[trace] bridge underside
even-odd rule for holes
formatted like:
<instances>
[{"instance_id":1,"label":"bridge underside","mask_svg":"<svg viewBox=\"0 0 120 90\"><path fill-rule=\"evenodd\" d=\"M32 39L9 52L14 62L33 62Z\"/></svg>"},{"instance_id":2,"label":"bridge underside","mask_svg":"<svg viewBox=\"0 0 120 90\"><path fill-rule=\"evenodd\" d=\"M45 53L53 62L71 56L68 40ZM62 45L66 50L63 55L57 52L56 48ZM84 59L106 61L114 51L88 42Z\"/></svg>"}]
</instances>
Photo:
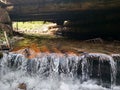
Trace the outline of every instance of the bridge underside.
<instances>
[{"instance_id":1,"label":"bridge underside","mask_svg":"<svg viewBox=\"0 0 120 90\"><path fill-rule=\"evenodd\" d=\"M61 21L70 20L79 20L84 23L86 20L88 23L90 19L90 22L95 20L98 21L102 19L105 20L115 18L120 18L120 1L118 0L108 0L110 1L102 0L67 0L23 0L25 1L17 0L0 0L4 2L3 3L2 7L6 8L6 9L9 13L12 21L37 21L41 20L46 21L54 21L63 20Z\"/></svg>"},{"instance_id":2,"label":"bridge underside","mask_svg":"<svg viewBox=\"0 0 120 90\"><path fill-rule=\"evenodd\" d=\"M85 32L80 29L80 33L82 33L84 32L88 37L91 32L91 37L94 33L94 35L98 35L99 34L104 36L109 34L109 36L120 37L119 35L120 31L120 0L23 0L25 1L19 0L0 0L0 1L4 1L0 4L1 7L6 9L8 12L12 21L46 21L55 22L61 24L62 24L61 22L65 21L69 21L74 22L79 21L79 26L80 28L83 27L85 28Z\"/></svg>"},{"instance_id":3,"label":"bridge underside","mask_svg":"<svg viewBox=\"0 0 120 90\"><path fill-rule=\"evenodd\" d=\"M54 11L46 12L42 12L35 14L16 14L10 13L11 20L14 21L38 21L42 20L43 21L52 21L50 22L63 21L67 20L70 21L80 21L80 23L87 23L98 22L113 21L119 22L120 20L120 9L118 8L112 8L110 9L105 10L103 9L97 10L93 10L77 11L79 10L73 11Z\"/></svg>"}]
</instances>

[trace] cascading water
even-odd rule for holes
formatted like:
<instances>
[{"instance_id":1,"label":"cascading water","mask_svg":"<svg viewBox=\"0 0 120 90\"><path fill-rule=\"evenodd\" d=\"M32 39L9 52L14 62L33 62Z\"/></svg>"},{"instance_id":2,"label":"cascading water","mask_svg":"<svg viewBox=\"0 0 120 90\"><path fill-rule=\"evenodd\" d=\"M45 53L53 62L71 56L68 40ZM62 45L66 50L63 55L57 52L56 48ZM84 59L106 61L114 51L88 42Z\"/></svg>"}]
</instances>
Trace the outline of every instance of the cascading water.
<instances>
[{"instance_id":1,"label":"cascading water","mask_svg":"<svg viewBox=\"0 0 120 90\"><path fill-rule=\"evenodd\" d=\"M100 54L92 53L88 54L86 53L81 56L75 55L51 53L50 54L44 53L39 53L35 58L29 59L24 56L25 55L9 52L11 53L4 53L4 55L2 59L0 59L0 90L19 90L17 86L21 83L25 83L26 84L27 90L109 90L112 88L108 88L102 87L102 85L106 79L105 77L105 76L108 77L110 76L110 82L109 82L111 85L113 90L120 90L120 88L119 86L115 86L116 80L117 71L116 67L116 63L114 60L113 56L111 56L104 54ZM102 70L104 67L104 63L108 62L109 65L108 70L110 69L110 71L111 72ZM99 80L97 79L100 79L101 83L98 84ZM104 77L105 79L105 80L101 78ZM97 62L98 62L98 64L94 63ZM110 75L108 74L109 72L110 74ZM108 72L107 74L105 73Z\"/></svg>"},{"instance_id":2,"label":"cascading water","mask_svg":"<svg viewBox=\"0 0 120 90\"><path fill-rule=\"evenodd\" d=\"M101 63L100 63L101 61L103 65L105 61L108 61L110 65L110 73L111 79L110 77L111 83L111 88L113 88L113 87L116 83L116 76L117 72L116 69L117 71L116 67L116 63L113 58L113 57L109 55L103 54L97 53L99 54L93 53L89 53L91 54L88 54L87 58L92 58L92 59L96 58L99 62L99 64L98 69L99 67L98 72L98 74L101 78L101 71L100 66L101 68ZM107 67L107 66L106 65L106 67ZM106 70L106 72L107 72L107 71Z\"/></svg>"}]
</instances>

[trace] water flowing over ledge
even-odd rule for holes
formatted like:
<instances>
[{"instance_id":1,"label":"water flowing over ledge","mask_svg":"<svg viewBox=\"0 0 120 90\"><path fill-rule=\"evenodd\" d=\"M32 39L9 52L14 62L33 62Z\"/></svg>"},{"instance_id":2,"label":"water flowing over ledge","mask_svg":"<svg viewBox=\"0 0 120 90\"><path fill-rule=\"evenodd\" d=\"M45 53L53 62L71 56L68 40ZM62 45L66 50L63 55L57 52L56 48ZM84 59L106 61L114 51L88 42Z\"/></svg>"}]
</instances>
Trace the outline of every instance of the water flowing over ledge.
<instances>
[{"instance_id":1,"label":"water flowing over ledge","mask_svg":"<svg viewBox=\"0 0 120 90\"><path fill-rule=\"evenodd\" d=\"M27 87L27 90L108 90L112 88L114 90L119 90L120 88L115 85L120 85L120 75L119 77L120 71L120 56L119 54L115 54L109 55L98 53L83 53L82 55L68 54L47 53L39 53L33 58L26 58L25 55L11 52L7 53L4 53L2 59L0 59L0 84L1 90L16 90L18 87L19 83L25 83ZM105 87L109 87L110 88L105 88Z\"/></svg>"}]
</instances>

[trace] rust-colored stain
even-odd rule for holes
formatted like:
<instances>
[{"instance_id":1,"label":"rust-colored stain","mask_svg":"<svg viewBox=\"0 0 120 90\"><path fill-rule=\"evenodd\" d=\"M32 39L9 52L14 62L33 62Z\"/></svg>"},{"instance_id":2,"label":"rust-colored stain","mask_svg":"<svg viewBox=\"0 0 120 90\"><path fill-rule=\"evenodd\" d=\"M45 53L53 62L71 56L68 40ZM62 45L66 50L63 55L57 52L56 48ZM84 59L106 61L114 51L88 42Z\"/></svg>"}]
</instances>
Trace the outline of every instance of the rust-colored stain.
<instances>
[{"instance_id":1,"label":"rust-colored stain","mask_svg":"<svg viewBox=\"0 0 120 90\"><path fill-rule=\"evenodd\" d=\"M58 48L53 47L52 49L54 53L61 53L60 50L56 49Z\"/></svg>"},{"instance_id":2,"label":"rust-colored stain","mask_svg":"<svg viewBox=\"0 0 120 90\"><path fill-rule=\"evenodd\" d=\"M33 49L36 53L40 53L40 49L39 49L37 44L33 43L34 44L31 44L29 48Z\"/></svg>"},{"instance_id":3,"label":"rust-colored stain","mask_svg":"<svg viewBox=\"0 0 120 90\"><path fill-rule=\"evenodd\" d=\"M68 54L75 54L75 52L71 51L67 51Z\"/></svg>"},{"instance_id":4,"label":"rust-colored stain","mask_svg":"<svg viewBox=\"0 0 120 90\"><path fill-rule=\"evenodd\" d=\"M39 53L35 52L31 49L30 54L27 56L26 57L30 59L35 58L38 54Z\"/></svg>"},{"instance_id":5,"label":"rust-colored stain","mask_svg":"<svg viewBox=\"0 0 120 90\"><path fill-rule=\"evenodd\" d=\"M50 52L47 46L43 45L45 46L42 46L40 47L40 51L43 52L50 53Z\"/></svg>"},{"instance_id":6,"label":"rust-colored stain","mask_svg":"<svg viewBox=\"0 0 120 90\"><path fill-rule=\"evenodd\" d=\"M40 53L40 49L38 48L37 44L31 43L33 44L28 45L30 46L17 47L13 48L12 51L12 52L19 53L25 55L25 57L30 58L28 59L34 58Z\"/></svg>"},{"instance_id":7,"label":"rust-colored stain","mask_svg":"<svg viewBox=\"0 0 120 90\"><path fill-rule=\"evenodd\" d=\"M12 52L23 54L25 57L30 59L35 58L38 54L43 53L48 53L49 54L52 49L52 53L58 53L60 55L65 54L63 53L70 54L75 54L75 52L71 50L66 49L68 50L64 49L62 49L62 50L52 46L53 47L48 47L47 45L39 46L37 44L33 43L28 46L18 47L13 48Z\"/></svg>"},{"instance_id":8,"label":"rust-colored stain","mask_svg":"<svg viewBox=\"0 0 120 90\"><path fill-rule=\"evenodd\" d=\"M16 47L12 49L11 52L15 52L22 49L25 49L27 47Z\"/></svg>"},{"instance_id":9,"label":"rust-colored stain","mask_svg":"<svg viewBox=\"0 0 120 90\"><path fill-rule=\"evenodd\" d=\"M32 49L36 52L39 53L40 51L40 50L37 45L38 44L31 43L33 44L31 44L28 46L23 46L19 47L21 46L13 48L11 51L13 52L23 49L28 48Z\"/></svg>"}]
</instances>

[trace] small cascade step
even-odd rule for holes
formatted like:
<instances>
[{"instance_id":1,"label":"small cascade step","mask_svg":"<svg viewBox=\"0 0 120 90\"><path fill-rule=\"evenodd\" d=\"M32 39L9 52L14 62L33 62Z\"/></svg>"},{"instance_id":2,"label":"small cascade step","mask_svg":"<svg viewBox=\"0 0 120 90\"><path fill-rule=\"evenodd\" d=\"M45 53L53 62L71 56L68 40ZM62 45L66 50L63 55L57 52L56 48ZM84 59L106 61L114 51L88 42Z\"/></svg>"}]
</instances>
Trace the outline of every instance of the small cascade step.
<instances>
[{"instance_id":1,"label":"small cascade step","mask_svg":"<svg viewBox=\"0 0 120 90\"><path fill-rule=\"evenodd\" d=\"M4 45L0 45L0 50L2 51L6 50L10 50L10 48L8 46Z\"/></svg>"},{"instance_id":2,"label":"small cascade step","mask_svg":"<svg viewBox=\"0 0 120 90\"><path fill-rule=\"evenodd\" d=\"M11 71L22 70L22 72L27 72L28 74L28 75L32 76L36 75L40 77L54 77L58 76L74 78L78 78L80 81L82 83L91 79L96 79L98 84L102 85L103 86L109 85L110 86L114 86L115 84L120 85L120 76L119 78L120 70L120 66L119 68L120 60L119 62L120 55L118 54L108 55L100 53L86 53L82 55L78 56L80 55L65 54L49 53L39 53L39 55L34 58L27 58L23 55L22 54L14 53L10 52L9 54L4 53L4 55L2 59L0 61L0 66L1 64L0 70L6 74L8 73L5 67ZM2 77L1 75L0 77Z\"/></svg>"}]
</instances>

